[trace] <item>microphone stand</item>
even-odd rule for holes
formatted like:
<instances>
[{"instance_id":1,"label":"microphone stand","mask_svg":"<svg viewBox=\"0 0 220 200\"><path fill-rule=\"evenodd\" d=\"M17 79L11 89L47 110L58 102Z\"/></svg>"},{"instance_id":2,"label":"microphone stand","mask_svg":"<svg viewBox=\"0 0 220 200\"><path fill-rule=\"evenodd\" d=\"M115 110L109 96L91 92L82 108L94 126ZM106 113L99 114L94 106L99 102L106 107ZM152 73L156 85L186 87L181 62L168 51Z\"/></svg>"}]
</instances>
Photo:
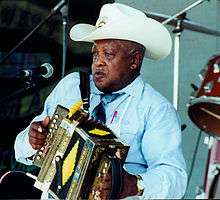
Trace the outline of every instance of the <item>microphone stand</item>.
<instances>
[{"instance_id":1,"label":"microphone stand","mask_svg":"<svg viewBox=\"0 0 220 200\"><path fill-rule=\"evenodd\" d=\"M189 6L179 12L166 20L162 22L162 24L166 24L173 20L173 19L177 18L177 23L175 28L173 31L174 34L175 32L174 49L174 63L173 82L173 104L177 111L178 111L178 99L179 95L178 90L179 92L179 57L180 41L181 33L183 32L182 23L184 19L186 16L186 12L189 10L202 3L205 1L210 1L208 0L198 0ZM199 134L197 139L198 143L201 135L201 134ZM193 172L194 164L193 162L191 169ZM194 152L194 154L195 154L197 150L197 146ZM189 185L189 182L188 183Z\"/></svg>"},{"instance_id":2,"label":"microphone stand","mask_svg":"<svg viewBox=\"0 0 220 200\"><path fill-rule=\"evenodd\" d=\"M19 98L25 95L30 94L32 93L30 92L33 92L37 85L36 84L33 80L32 77L29 77L24 84L24 87L11 94L10 95L3 98L0 98L0 105L1 105L7 102L13 100L11 99Z\"/></svg>"},{"instance_id":3,"label":"microphone stand","mask_svg":"<svg viewBox=\"0 0 220 200\"><path fill-rule=\"evenodd\" d=\"M181 35L183 31L182 25L184 18L185 20L186 14L187 13L184 13L177 17L177 23L175 29L174 28L173 33L175 33L174 46L174 61L173 78L173 104L176 109L177 110L178 110L179 98L178 100L179 94L179 65L180 45L180 41Z\"/></svg>"},{"instance_id":4,"label":"microphone stand","mask_svg":"<svg viewBox=\"0 0 220 200\"><path fill-rule=\"evenodd\" d=\"M179 57L180 41L181 33L183 32L182 23L186 15L186 12L189 10L202 3L210 0L198 0L189 6L179 12L166 20L162 22L162 24L166 24L173 20L173 19L177 18L177 23L173 33L175 33L174 48L174 63L173 82L173 104L176 109L177 110L178 110L178 106L179 88Z\"/></svg>"},{"instance_id":5,"label":"microphone stand","mask_svg":"<svg viewBox=\"0 0 220 200\"><path fill-rule=\"evenodd\" d=\"M63 78L65 74L66 60L67 44L67 28L68 12L68 6L66 5L64 5L61 9L60 11L62 15L63 35L63 43L62 54L63 52L62 57L62 71L61 78Z\"/></svg>"},{"instance_id":6,"label":"microphone stand","mask_svg":"<svg viewBox=\"0 0 220 200\"><path fill-rule=\"evenodd\" d=\"M0 64L3 64L22 44L35 32L52 16L58 13L66 3L66 0L61 0L51 11L49 15L44 18L32 31L27 35L13 48L12 48L10 52L8 52L6 56L0 61Z\"/></svg>"}]
</instances>

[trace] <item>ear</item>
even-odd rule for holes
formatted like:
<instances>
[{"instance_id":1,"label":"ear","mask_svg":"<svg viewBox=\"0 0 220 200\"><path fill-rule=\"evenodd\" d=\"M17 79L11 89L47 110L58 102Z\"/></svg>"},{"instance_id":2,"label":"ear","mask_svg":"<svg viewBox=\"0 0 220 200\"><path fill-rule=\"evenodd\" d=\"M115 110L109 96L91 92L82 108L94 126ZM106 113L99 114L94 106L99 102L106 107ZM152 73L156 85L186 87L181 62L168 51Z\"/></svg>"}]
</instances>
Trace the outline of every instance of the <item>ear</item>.
<instances>
[{"instance_id":1,"label":"ear","mask_svg":"<svg viewBox=\"0 0 220 200\"><path fill-rule=\"evenodd\" d=\"M141 52L137 50L138 51L135 51L132 55L132 57L130 67L131 70L135 70L140 67L140 64L143 58L142 53Z\"/></svg>"}]
</instances>

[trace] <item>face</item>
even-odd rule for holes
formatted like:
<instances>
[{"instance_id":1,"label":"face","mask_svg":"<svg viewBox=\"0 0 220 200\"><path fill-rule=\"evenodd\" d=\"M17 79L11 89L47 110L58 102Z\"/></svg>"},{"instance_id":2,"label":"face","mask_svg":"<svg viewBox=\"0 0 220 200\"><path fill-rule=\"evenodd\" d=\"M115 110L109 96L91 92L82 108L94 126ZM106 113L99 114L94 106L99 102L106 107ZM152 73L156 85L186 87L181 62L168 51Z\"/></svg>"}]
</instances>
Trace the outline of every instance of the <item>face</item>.
<instances>
[{"instance_id":1,"label":"face","mask_svg":"<svg viewBox=\"0 0 220 200\"><path fill-rule=\"evenodd\" d=\"M94 43L92 48L93 60L92 69L93 79L96 86L100 91L107 92L111 92L119 90L123 88L131 82L132 80L134 64L132 62L133 60L129 53L128 45L126 45L127 40L125 42L117 40L99 40Z\"/></svg>"}]
</instances>

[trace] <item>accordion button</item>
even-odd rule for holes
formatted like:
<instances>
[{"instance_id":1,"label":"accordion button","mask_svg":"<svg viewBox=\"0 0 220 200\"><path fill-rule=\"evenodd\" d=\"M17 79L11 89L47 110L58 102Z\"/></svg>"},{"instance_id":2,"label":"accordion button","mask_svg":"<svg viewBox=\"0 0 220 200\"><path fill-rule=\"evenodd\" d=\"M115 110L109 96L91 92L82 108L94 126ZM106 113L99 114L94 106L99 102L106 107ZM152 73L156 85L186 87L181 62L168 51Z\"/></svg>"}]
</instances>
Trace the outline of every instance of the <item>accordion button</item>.
<instances>
[{"instance_id":1,"label":"accordion button","mask_svg":"<svg viewBox=\"0 0 220 200\"><path fill-rule=\"evenodd\" d=\"M54 118L57 119L59 118L59 115L57 114L55 114Z\"/></svg>"}]
</instances>

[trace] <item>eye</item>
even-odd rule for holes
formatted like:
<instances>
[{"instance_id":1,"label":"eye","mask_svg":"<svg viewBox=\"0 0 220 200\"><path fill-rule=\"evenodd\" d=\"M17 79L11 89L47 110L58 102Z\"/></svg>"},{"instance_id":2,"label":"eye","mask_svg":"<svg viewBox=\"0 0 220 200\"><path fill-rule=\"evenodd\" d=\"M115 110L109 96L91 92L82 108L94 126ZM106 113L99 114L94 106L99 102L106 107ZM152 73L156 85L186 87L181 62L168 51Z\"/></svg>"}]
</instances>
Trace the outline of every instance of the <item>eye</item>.
<instances>
[{"instance_id":1,"label":"eye","mask_svg":"<svg viewBox=\"0 0 220 200\"><path fill-rule=\"evenodd\" d=\"M109 52L105 52L105 56L109 61L109 59L113 59L115 55L114 54Z\"/></svg>"}]
</instances>

